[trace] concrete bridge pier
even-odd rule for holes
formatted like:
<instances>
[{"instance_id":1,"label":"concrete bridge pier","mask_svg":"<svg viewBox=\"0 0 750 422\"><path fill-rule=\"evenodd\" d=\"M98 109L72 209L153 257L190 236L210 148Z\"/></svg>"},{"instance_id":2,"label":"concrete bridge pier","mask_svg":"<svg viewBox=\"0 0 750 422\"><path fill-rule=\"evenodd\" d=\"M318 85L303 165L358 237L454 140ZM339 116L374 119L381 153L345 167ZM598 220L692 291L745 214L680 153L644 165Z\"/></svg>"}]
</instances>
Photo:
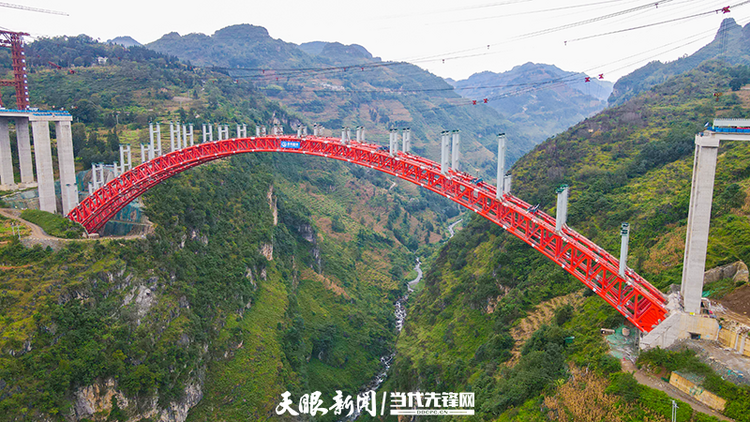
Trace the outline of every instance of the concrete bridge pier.
<instances>
[{"instance_id":1,"label":"concrete bridge pier","mask_svg":"<svg viewBox=\"0 0 750 422\"><path fill-rule=\"evenodd\" d=\"M211 124L207 124L203 123L205 124L202 124L202 131L203 143L209 142L213 142L213 129Z\"/></svg>"},{"instance_id":2,"label":"concrete bridge pier","mask_svg":"<svg viewBox=\"0 0 750 422\"><path fill-rule=\"evenodd\" d=\"M14 117L20 169L20 185L16 185L15 176L14 176L10 143L10 127L9 129L10 118L0 118L0 185L3 185L5 190L34 186L34 179L31 150L29 131L29 117Z\"/></svg>"},{"instance_id":3,"label":"concrete bridge pier","mask_svg":"<svg viewBox=\"0 0 750 422\"><path fill-rule=\"evenodd\" d=\"M390 137L389 152L391 156L396 156L398 152L399 148L398 144L399 144L398 134L397 129L390 129L390 134L389 132Z\"/></svg>"},{"instance_id":4,"label":"concrete bridge pier","mask_svg":"<svg viewBox=\"0 0 750 422\"><path fill-rule=\"evenodd\" d=\"M8 119L0 119L0 187L4 190L12 189L15 185L12 155L11 151L9 127Z\"/></svg>"},{"instance_id":5,"label":"concrete bridge pier","mask_svg":"<svg viewBox=\"0 0 750 422\"><path fill-rule=\"evenodd\" d=\"M92 193L96 190L100 188L104 185L104 163L92 163L92 181L89 186L89 192Z\"/></svg>"},{"instance_id":6,"label":"concrete bridge pier","mask_svg":"<svg viewBox=\"0 0 750 422\"><path fill-rule=\"evenodd\" d=\"M54 120L57 139L57 149L63 212L65 216L74 208L78 205L78 194L74 162L73 144L72 140L71 120ZM54 196L54 185L52 191Z\"/></svg>"},{"instance_id":7,"label":"concrete bridge pier","mask_svg":"<svg viewBox=\"0 0 750 422\"><path fill-rule=\"evenodd\" d=\"M628 223L621 223L621 247L619 265L619 275L624 278L626 277L627 261L628 257L629 235L630 228Z\"/></svg>"},{"instance_id":8,"label":"concrete bridge pier","mask_svg":"<svg viewBox=\"0 0 750 422\"><path fill-rule=\"evenodd\" d=\"M505 165L506 143L506 137L505 133L499 133L498 136L498 153L497 176L497 181L496 198L501 199L502 195L506 192L510 192L510 179L508 179L508 186L506 191L505 184Z\"/></svg>"},{"instance_id":9,"label":"concrete bridge pier","mask_svg":"<svg viewBox=\"0 0 750 422\"><path fill-rule=\"evenodd\" d=\"M318 124L314 124L313 127L313 136L320 136L320 128Z\"/></svg>"},{"instance_id":10,"label":"concrete bridge pier","mask_svg":"<svg viewBox=\"0 0 750 422\"><path fill-rule=\"evenodd\" d=\"M403 129L402 140L402 151L406 153L410 153L410 142L411 136L410 128L405 128Z\"/></svg>"},{"instance_id":11,"label":"concrete bridge pier","mask_svg":"<svg viewBox=\"0 0 750 422\"><path fill-rule=\"evenodd\" d=\"M15 120L17 144L19 157L21 184L22 183L23 187L29 187L35 185L33 170L31 148L31 143L29 129L29 118L17 117Z\"/></svg>"},{"instance_id":12,"label":"concrete bridge pier","mask_svg":"<svg viewBox=\"0 0 750 422\"><path fill-rule=\"evenodd\" d=\"M131 146L128 144L120 144L119 148L120 156L120 173L124 173L132 169L132 159Z\"/></svg>"},{"instance_id":13,"label":"concrete bridge pier","mask_svg":"<svg viewBox=\"0 0 750 422\"><path fill-rule=\"evenodd\" d=\"M503 180L503 193L511 193L512 175L510 174L506 174Z\"/></svg>"},{"instance_id":14,"label":"concrete bridge pier","mask_svg":"<svg viewBox=\"0 0 750 422\"><path fill-rule=\"evenodd\" d=\"M57 210L51 150L51 144L49 128L49 122L46 120L37 120L32 122L32 130L35 150L36 162L36 169L38 181L38 188L40 209L47 212L56 213Z\"/></svg>"},{"instance_id":15,"label":"concrete bridge pier","mask_svg":"<svg viewBox=\"0 0 750 422\"><path fill-rule=\"evenodd\" d=\"M160 156L162 153L161 138L160 124L158 122L154 125L150 123L149 128L150 146L148 152L148 160L151 160L157 156Z\"/></svg>"},{"instance_id":16,"label":"concrete bridge pier","mask_svg":"<svg viewBox=\"0 0 750 422\"><path fill-rule=\"evenodd\" d=\"M709 232L715 173L720 139L718 133L704 132L696 135L691 191L681 287L681 294L685 312L699 316ZM748 140L746 135L743 140Z\"/></svg>"},{"instance_id":17,"label":"concrete bridge pier","mask_svg":"<svg viewBox=\"0 0 750 422\"><path fill-rule=\"evenodd\" d=\"M173 152L181 147L179 147L180 137L179 130L178 128L176 133L175 128L174 122L170 122L170 143L171 141L170 148L170 152ZM176 141L175 143L175 139L176 137Z\"/></svg>"},{"instance_id":18,"label":"concrete bridge pier","mask_svg":"<svg viewBox=\"0 0 750 422\"><path fill-rule=\"evenodd\" d=\"M562 233L562 230L566 224L567 217L568 199L568 194L569 188L566 184L560 186L557 190L557 196L556 219L556 231L558 234Z\"/></svg>"},{"instance_id":19,"label":"concrete bridge pier","mask_svg":"<svg viewBox=\"0 0 750 422\"><path fill-rule=\"evenodd\" d=\"M183 147L187 147L188 140L189 138L189 144L190 146L194 146L194 128L193 124L188 124L187 127L183 124Z\"/></svg>"},{"instance_id":20,"label":"concrete bridge pier","mask_svg":"<svg viewBox=\"0 0 750 422\"><path fill-rule=\"evenodd\" d=\"M448 131L442 131L441 134L441 173L447 176L450 165L449 156L450 158L450 149L451 145L450 132Z\"/></svg>"},{"instance_id":21,"label":"concrete bridge pier","mask_svg":"<svg viewBox=\"0 0 750 422\"><path fill-rule=\"evenodd\" d=\"M240 125L241 124L237 124L237 138L246 138L247 136L247 128L246 124Z\"/></svg>"},{"instance_id":22,"label":"concrete bridge pier","mask_svg":"<svg viewBox=\"0 0 750 422\"><path fill-rule=\"evenodd\" d=\"M459 171L460 151L460 134L459 130L454 130L452 133L452 164L451 166L454 171Z\"/></svg>"}]
</instances>

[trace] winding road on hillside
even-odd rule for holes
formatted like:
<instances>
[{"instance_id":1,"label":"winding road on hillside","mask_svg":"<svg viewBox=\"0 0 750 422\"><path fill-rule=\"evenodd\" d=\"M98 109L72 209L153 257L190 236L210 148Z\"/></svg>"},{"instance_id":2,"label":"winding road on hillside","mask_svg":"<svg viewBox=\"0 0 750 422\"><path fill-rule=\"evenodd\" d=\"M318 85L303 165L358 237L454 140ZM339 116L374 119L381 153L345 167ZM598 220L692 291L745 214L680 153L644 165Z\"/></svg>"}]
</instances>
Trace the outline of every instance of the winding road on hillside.
<instances>
[{"instance_id":1,"label":"winding road on hillside","mask_svg":"<svg viewBox=\"0 0 750 422\"><path fill-rule=\"evenodd\" d=\"M32 233L26 238L30 239L32 244L39 243L43 243L43 241L59 241L63 242L78 241L93 241L99 239L80 238L72 239L56 237L48 234L39 226L20 217L21 210L8 208L0 208L0 215L20 222L30 229ZM134 239L144 237L141 235L128 235L124 236L109 236L104 239L119 239L123 240L128 239Z\"/></svg>"},{"instance_id":2,"label":"winding road on hillside","mask_svg":"<svg viewBox=\"0 0 750 422\"><path fill-rule=\"evenodd\" d=\"M54 237L49 235L39 226L21 218L20 215L22 210L12 209L0 209L0 214L5 217L13 219L19 221L31 230L31 238L45 239L70 241L71 240L85 240L83 239L66 239Z\"/></svg>"}]
</instances>

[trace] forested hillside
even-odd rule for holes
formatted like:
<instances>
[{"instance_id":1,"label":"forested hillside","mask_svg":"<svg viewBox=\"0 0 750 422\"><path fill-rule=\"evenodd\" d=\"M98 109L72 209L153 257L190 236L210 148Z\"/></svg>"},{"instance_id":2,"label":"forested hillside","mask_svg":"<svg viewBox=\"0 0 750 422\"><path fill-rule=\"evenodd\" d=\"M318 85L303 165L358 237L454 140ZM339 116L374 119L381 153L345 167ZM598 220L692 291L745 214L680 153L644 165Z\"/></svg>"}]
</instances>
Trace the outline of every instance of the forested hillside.
<instances>
[{"instance_id":1,"label":"forested hillside","mask_svg":"<svg viewBox=\"0 0 750 422\"><path fill-rule=\"evenodd\" d=\"M620 362L611 356L598 328L617 328L625 319L596 295L532 249L476 215L468 227L440 250L437 261L427 274L424 289L413 301L407 324L397 343L398 354L389 388L400 390L476 391L478 420L508 420L545 421L562 412L578 412L577 408L596 409L609 420L667 420L670 411L661 392L638 386L631 375L620 373ZM609 109L542 143L513 166L514 193L554 214L555 188L564 183L571 187L569 225L613 253L618 250L620 223L631 223L630 266L663 290L680 281L691 176L694 135L713 117L748 117L750 100L744 91L733 91L729 84L738 77L746 85L748 68L728 66L719 62L708 62L620 105ZM720 149L707 268L748 258L749 231L750 146L739 142L725 142ZM712 387L730 401L725 415L745 422L750 414L750 389L727 385ZM687 411L678 420L710 420L681 403ZM569 376L585 366L591 372L585 384ZM741 287L730 281L729 290ZM585 386L585 393L570 395Z\"/></svg>"},{"instance_id":2,"label":"forested hillside","mask_svg":"<svg viewBox=\"0 0 750 422\"><path fill-rule=\"evenodd\" d=\"M172 178L144 195L147 216L156 230L145 239L126 241L71 241L59 250L23 247L3 226L0 264L0 420L186 420L228 420L267 419L284 391L342 390L354 393L383 368L379 358L393 350L396 335L393 303L403 294L416 249L441 241L444 221L458 213L456 208L430 194L397 186L373 171L322 159L262 154L215 161ZM147 140L149 121L236 123L281 125L290 133L292 124L307 122L247 84L142 48L100 44L85 36L39 40L30 44L32 97L39 108L66 108L74 117L73 133L79 171L87 169L91 162L114 160L119 143L130 143L138 163L139 143ZM44 63L55 60L63 69L49 69Z\"/></svg>"}]
</instances>

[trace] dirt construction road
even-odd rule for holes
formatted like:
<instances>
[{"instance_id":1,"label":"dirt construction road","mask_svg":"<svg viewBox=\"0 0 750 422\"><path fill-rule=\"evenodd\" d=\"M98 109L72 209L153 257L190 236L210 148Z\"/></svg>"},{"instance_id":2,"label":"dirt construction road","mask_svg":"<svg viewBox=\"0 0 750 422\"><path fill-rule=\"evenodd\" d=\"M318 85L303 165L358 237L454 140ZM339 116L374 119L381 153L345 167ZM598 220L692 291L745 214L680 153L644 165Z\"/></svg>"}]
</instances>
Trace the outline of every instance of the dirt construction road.
<instances>
[{"instance_id":1,"label":"dirt construction road","mask_svg":"<svg viewBox=\"0 0 750 422\"><path fill-rule=\"evenodd\" d=\"M633 364L626 360L623 363L623 371L627 372L631 372L639 383L658 390L664 392L672 398L688 403L695 411L717 417L718 419L726 421L735 421L729 418L712 409L668 383L660 379L652 377L645 372L636 368Z\"/></svg>"},{"instance_id":2,"label":"dirt construction road","mask_svg":"<svg viewBox=\"0 0 750 422\"><path fill-rule=\"evenodd\" d=\"M31 235L27 237L33 240L43 240L60 242L81 241L95 241L99 239L86 239L82 238L76 239L71 239L61 238L49 235L39 226L30 222L20 218L21 210L4 208L0 208L0 214L4 216L21 222L31 230ZM143 235L130 235L126 236L109 236L104 239L134 239L143 237Z\"/></svg>"}]
</instances>

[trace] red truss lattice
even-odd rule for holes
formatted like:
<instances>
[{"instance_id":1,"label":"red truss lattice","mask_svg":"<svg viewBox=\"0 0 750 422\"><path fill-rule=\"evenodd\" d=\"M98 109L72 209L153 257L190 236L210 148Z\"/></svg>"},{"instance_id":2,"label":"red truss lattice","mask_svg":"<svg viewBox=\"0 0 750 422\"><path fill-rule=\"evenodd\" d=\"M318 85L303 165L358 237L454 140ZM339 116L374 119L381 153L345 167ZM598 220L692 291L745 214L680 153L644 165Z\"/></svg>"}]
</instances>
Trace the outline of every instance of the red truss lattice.
<instances>
[{"instance_id":1,"label":"red truss lattice","mask_svg":"<svg viewBox=\"0 0 750 422\"><path fill-rule=\"evenodd\" d=\"M22 110L27 110L30 106L25 53L23 47L23 36L28 36L28 33L4 31L0 31L0 46L11 48L12 67L14 76L14 80L0 80L0 86L11 86L15 88L17 109ZM1 96L0 98L0 106L3 105Z\"/></svg>"},{"instance_id":2,"label":"red truss lattice","mask_svg":"<svg viewBox=\"0 0 750 422\"><path fill-rule=\"evenodd\" d=\"M448 175L441 174L439 163L408 153L398 153L395 157L380 149L378 145L351 141L347 144L335 138L286 136L284 135L223 140L195 145L153 159L121 175L96 191L69 213L68 218L80 223L90 232L97 231L122 208L152 187L178 173L203 163L241 153L260 152L279 152L296 153L331 158L364 166L401 178L444 196L490 220L543 254L594 291L642 331L648 332L666 317L665 298L660 292L632 270L627 269L625 277L618 275L619 261L587 238L566 227L559 234L555 230L555 219L542 212L529 212L529 204L509 194L497 200L495 187L484 182L472 183L474 178L466 173L450 170Z\"/></svg>"}]
</instances>

